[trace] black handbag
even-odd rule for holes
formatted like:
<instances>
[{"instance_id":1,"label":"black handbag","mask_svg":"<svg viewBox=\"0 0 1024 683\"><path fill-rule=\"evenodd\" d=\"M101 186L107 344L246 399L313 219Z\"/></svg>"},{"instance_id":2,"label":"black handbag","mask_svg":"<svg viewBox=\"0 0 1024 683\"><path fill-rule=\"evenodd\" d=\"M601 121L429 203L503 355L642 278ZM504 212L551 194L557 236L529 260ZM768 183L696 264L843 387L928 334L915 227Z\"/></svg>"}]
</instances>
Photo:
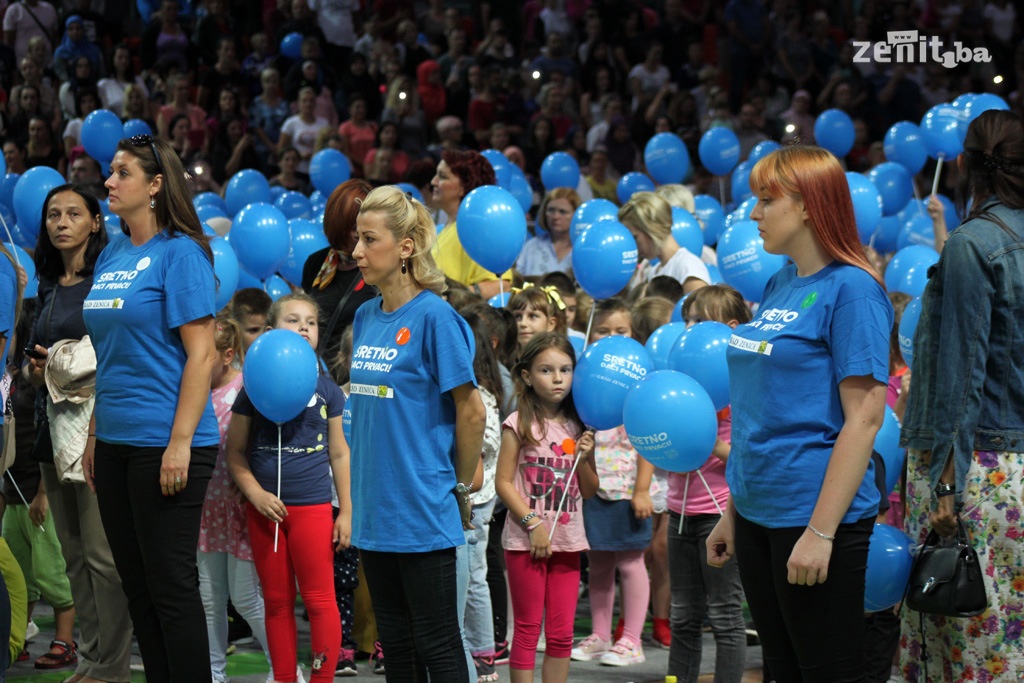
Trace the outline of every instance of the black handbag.
<instances>
[{"instance_id":1,"label":"black handbag","mask_svg":"<svg viewBox=\"0 0 1024 683\"><path fill-rule=\"evenodd\" d=\"M972 546L965 525L958 517L956 535L947 539L940 537L934 530L930 531L912 566L905 602L908 608L923 613L941 615L949 617L970 617L982 614L988 607L987 595L977 554Z\"/></svg>"}]
</instances>

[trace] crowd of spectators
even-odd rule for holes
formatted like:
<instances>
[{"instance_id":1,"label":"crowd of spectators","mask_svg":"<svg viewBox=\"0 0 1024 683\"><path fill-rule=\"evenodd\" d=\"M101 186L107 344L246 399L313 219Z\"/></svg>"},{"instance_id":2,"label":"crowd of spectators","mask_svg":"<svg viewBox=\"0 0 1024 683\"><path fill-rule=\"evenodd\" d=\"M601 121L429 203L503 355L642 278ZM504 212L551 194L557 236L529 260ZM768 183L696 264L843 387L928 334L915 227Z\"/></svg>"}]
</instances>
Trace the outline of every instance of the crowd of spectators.
<instances>
[{"instance_id":1,"label":"crowd of spectators","mask_svg":"<svg viewBox=\"0 0 1024 683\"><path fill-rule=\"evenodd\" d=\"M349 155L354 175L379 183L406 180L424 188L442 150L500 148L533 179L546 155L562 149L576 157L596 196L606 196L617 177L642 168L642 146L656 131L678 132L696 161L699 136L711 126L729 126L739 136L743 155L762 139L813 141L814 115L830 107L844 110L854 119L858 139L846 160L849 170L865 170L882 160L881 138L899 120L918 121L928 108L964 92L995 91L1021 112L1020 82L1024 72L1024 51L1014 3L1004 0L927 0L830 4L811 0L530 0L524 3L391 0L264 0L255 12L251 0L20 0L0 0L5 41L0 46L0 129L8 173L44 163L70 175L81 152L81 120L99 106L142 121L168 140L205 189L217 190L239 168L255 167L293 189L308 189L305 174L314 152L331 145ZM885 42L890 31L914 31L953 44L986 48L990 62L961 62L953 69L936 62L879 64L857 48L855 41ZM279 48L286 37L291 38L291 59ZM707 176L698 168L697 187Z\"/></svg>"}]
</instances>

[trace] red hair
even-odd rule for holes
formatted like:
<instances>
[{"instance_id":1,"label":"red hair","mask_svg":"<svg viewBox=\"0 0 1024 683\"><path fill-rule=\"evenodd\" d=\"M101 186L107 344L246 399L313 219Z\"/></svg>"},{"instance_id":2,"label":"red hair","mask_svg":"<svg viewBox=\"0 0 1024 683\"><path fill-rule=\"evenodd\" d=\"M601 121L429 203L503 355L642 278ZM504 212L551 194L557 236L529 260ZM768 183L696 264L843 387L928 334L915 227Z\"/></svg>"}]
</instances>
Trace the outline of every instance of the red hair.
<instances>
[{"instance_id":1,"label":"red hair","mask_svg":"<svg viewBox=\"0 0 1024 683\"><path fill-rule=\"evenodd\" d=\"M864 269L884 288L883 280L867 259L857 230L848 181L840 163L832 153L820 147L795 145L781 148L759 160L750 173L750 187L755 194L766 193L772 197L788 196L803 202L815 239L833 260Z\"/></svg>"},{"instance_id":2,"label":"red hair","mask_svg":"<svg viewBox=\"0 0 1024 683\"><path fill-rule=\"evenodd\" d=\"M352 179L342 183L332 192L327 201L324 213L324 233L332 248L345 254L350 255L355 246L357 239L355 231L356 227L355 219L360 209L360 204L373 188L369 183L361 179Z\"/></svg>"},{"instance_id":3,"label":"red hair","mask_svg":"<svg viewBox=\"0 0 1024 683\"><path fill-rule=\"evenodd\" d=\"M461 182L463 195L467 194L475 188L485 185L496 185L497 183L494 171L489 161L478 152L471 150L445 150L442 154L442 159Z\"/></svg>"}]
</instances>

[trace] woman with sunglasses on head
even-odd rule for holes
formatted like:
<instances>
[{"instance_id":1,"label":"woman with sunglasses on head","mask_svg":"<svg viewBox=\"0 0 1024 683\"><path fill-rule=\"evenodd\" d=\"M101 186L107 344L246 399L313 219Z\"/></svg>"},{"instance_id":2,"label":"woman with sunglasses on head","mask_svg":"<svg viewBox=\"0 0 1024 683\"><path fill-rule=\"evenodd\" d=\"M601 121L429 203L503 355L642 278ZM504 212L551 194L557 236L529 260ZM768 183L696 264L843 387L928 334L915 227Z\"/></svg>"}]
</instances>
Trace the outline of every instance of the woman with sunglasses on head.
<instances>
[{"instance_id":1,"label":"woman with sunglasses on head","mask_svg":"<svg viewBox=\"0 0 1024 683\"><path fill-rule=\"evenodd\" d=\"M127 238L115 240L97 259L93 286L84 303L84 316L97 356L96 405L89 433L96 436L95 455L83 457L85 476L97 494L101 517L122 582L149 681L180 683L210 683L211 675L204 611L199 595L196 553L203 502L216 459L219 432L210 397L211 374L217 358L214 338L215 284L212 253L192 203L184 169L168 142L142 134L119 142L106 183L111 211L120 217Z\"/></svg>"}]
</instances>

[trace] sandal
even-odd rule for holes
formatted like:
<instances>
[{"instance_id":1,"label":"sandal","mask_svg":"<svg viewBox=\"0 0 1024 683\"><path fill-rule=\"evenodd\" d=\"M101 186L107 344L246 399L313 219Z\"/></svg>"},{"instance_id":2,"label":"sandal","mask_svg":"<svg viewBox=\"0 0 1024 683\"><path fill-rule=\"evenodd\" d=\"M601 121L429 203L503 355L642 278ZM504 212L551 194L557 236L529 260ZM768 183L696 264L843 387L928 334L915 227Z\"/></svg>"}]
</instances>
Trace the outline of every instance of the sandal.
<instances>
[{"instance_id":1,"label":"sandal","mask_svg":"<svg viewBox=\"0 0 1024 683\"><path fill-rule=\"evenodd\" d=\"M70 644L61 640L53 640L50 644L50 651L44 654L35 660L35 668L40 669L56 669L63 668L78 663L77 650L77 645L73 640Z\"/></svg>"}]
</instances>

